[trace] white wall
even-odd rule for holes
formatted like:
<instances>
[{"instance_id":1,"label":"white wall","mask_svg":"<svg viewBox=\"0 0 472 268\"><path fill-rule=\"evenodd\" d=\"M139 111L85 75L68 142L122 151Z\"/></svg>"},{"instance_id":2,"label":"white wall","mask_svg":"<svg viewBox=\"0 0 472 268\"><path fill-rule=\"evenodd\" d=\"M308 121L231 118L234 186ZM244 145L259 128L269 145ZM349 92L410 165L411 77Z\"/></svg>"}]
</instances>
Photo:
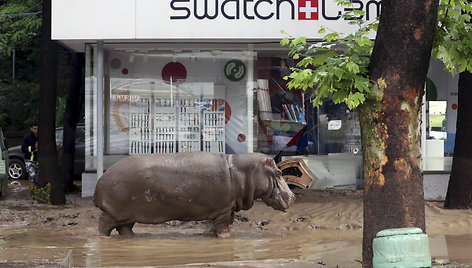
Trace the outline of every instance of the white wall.
<instances>
[{"instance_id":1,"label":"white wall","mask_svg":"<svg viewBox=\"0 0 472 268\"><path fill-rule=\"evenodd\" d=\"M135 38L135 0L67 0L54 0L52 3L52 39L56 40L73 39L86 39L90 40L111 39L128 39Z\"/></svg>"},{"instance_id":2,"label":"white wall","mask_svg":"<svg viewBox=\"0 0 472 268\"><path fill-rule=\"evenodd\" d=\"M340 14L345 13L344 8L337 7L334 0L284 0L278 9L275 1L260 0L248 1L229 1L195 0L182 1L166 0L52 0L52 40L113 40L134 39L138 40L189 39L273 39L277 40L285 36L279 30L284 30L291 35L319 38L318 30L320 26L324 26L335 31L347 33L355 30L356 26L348 24L349 21L340 18ZM197 19L194 14L194 3L197 3L197 12L202 13L204 2L208 2L208 13L215 13L214 3L219 2L218 15L215 19ZM368 2L371 22L378 14L376 5L381 0L363 0L363 4L355 3L352 8L361 8L365 11ZM305 2L309 2L313 5L318 5L310 21L303 19L301 6ZM262 16L273 14L270 19L257 18L256 12ZM190 15L187 19L175 19L176 15L181 17L187 14L186 9ZM230 19L222 15L223 10L229 16L235 16L239 19ZM339 17L334 20L328 20L327 17ZM251 15L254 19L246 17Z\"/></svg>"}]
</instances>

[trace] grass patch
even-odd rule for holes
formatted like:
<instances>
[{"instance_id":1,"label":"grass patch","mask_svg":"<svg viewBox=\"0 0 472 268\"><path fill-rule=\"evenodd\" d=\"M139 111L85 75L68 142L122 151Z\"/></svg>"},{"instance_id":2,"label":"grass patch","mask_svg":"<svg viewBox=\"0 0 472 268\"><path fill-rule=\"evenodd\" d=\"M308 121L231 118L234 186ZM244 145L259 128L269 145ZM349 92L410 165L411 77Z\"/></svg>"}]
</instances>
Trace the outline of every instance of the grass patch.
<instances>
[{"instance_id":1,"label":"grass patch","mask_svg":"<svg viewBox=\"0 0 472 268\"><path fill-rule=\"evenodd\" d=\"M446 115L429 115L429 123L430 127L441 127L443 126L442 123L444 119L445 121Z\"/></svg>"}]
</instances>

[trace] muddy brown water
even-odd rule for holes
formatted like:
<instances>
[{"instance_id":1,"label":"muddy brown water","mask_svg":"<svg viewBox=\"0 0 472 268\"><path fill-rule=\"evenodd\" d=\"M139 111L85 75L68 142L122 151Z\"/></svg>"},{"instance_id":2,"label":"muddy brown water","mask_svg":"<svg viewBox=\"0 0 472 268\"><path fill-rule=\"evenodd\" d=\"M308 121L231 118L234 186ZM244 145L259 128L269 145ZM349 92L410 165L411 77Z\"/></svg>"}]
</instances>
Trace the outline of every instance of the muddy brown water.
<instances>
[{"instance_id":1,"label":"muddy brown water","mask_svg":"<svg viewBox=\"0 0 472 268\"><path fill-rule=\"evenodd\" d=\"M0 259L18 260L22 258L47 259L51 253L67 250L72 250L74 266L143 266L166 265L180 265L192 263L201 263L231 261L275 259L299 259L317 263L335 263L343 267L361 267L355 260L361 254L359 245L361 232L350 233L336 232L329 234L329 240L325 234L299 234L293 231L282 233L277 236L264 236L257 232L232 232L232 238L224 239L218 239L209 235L205 229L197 230L193 229L191 233L182 233L170 232L159 234L149 232L152 227L143 226L135 228L138 233L134 238L125 238L114 235L110 237L89 236L96 231L93 227L86 230L68 227L58 228L42 228L24 227L2 228L2 238L0 242L0 248L6 251L0 251ZM45 256L25 256L25 249ZM353 256L345 259L341 261L338 256ZM338 238L332 241L333 236Z\"/></svg>"},{"instance_id":2,"label":"muddy brown water","mask_svg":"<svg viewBox=\"0 0 472 268\"><path fill-rule=\"evenodd\" d=\"M95 228L80 229L72 227L52 228L22 227L1 228L0 253L0 260L20 260L24 259L39 260L51 258L56 254L68 250L72 251L73 266L95 267L100 266L136 266L181 265L192 263L201 263L250 260L283 259L298 259L321 264L325 264L329 267L362 267L359 262L361 254L361 231L331 231L313 232L301 234L295 231L284 232L274 236L269 236L256 232L232 232L233 237L228 239L218 239L209 235L206 230L197 230L193 229L187 233L178 232L152 233L152 227L142 226L135 228L138 233L134 238L125 238L114 235L110 237L93 236L89 234L96 232ZM459 236L438 236L430 238L431 253L434 259L440 261L446 260L457 263L472 263L472 235L463 235Z\"/></svg>"},{"instance_id":3,"label":"muddy brown water","mask_svg":"<svg viewBox=\"0 0 472 268\"><path fill-rule=\"evenodd\" d=\"M137 224L134 229L137 235L131 238L121 237L114 232L110 238L97 235L97 218L99 211L91 205L91 199L78 199L63 208L36 204L24 196L14 195L9 199L0 201L0 268L16 263L58 263L69 257L75 267L146 266L181 266L198 263L232 262L252 260L300 260L327 267L361 267L362 233L361 224L362 212L361 202L355 197L347 203L336 201L325 193L321 196L317 192L316 199L323 199L325 203L305 203L297 204L286 214L275 213L264 205L256 203L254 208L243 214L233 227L231 238L223 239L216 238L209 233L210 225L206 223L175 223L156 225ZM460 235L432 235L429 240L432 258L439 263L447 263L472 264L472 234L470 226L472 212L466 212L464 219L452 219L447 221L455 221L452 226L458 226L463 229ZM445 212L434 205L430 219L442 217ZM309 267L302 265L296 267Z\"/></svg>"}]
</instances>

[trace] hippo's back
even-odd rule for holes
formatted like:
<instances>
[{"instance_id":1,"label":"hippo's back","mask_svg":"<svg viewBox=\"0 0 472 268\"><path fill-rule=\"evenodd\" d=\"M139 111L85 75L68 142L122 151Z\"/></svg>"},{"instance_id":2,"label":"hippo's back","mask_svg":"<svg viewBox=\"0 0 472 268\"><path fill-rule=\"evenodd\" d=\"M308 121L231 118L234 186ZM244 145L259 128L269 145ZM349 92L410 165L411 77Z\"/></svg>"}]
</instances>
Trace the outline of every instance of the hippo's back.
<instances>
[{"instance_id":1,"label":"hippo's back","mask_svg":"<svg viewBox=\"0 0 472 268\"><path fill-rule=\"evenodd\" d=\"M226 160L224 155L201 152L193 152L189 153L159 154L133 156L120 160L107 170L97 183L94 195L94 201L96 206L109 213L116 218L136 218L138 222L159 222L176 218L181 218L185 214L191 214L188 219L193 220L197 215L207 217L206 213L211 210L227 206L232 201L231 184ZM161 218L150 217L158 211ZM178 212L182 215L173 215Z\"/></svg>"}]
</instances>

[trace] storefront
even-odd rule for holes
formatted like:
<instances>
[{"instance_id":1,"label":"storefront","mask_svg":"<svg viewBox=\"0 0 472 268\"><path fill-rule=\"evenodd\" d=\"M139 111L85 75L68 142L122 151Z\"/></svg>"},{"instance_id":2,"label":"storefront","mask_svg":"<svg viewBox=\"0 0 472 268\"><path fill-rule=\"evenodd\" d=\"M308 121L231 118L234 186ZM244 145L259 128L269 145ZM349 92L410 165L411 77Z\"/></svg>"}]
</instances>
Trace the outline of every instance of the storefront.
<instances>
[{"instance_id":1,"label":"storefront","mask_svg":"<svg viewBox=\"0 0 472 268\"><path fill-rule=\"evenodd\" d=\"M288 90L284 78L295 63L287 55L288 50L277 44L282 37L281 29L293 36L305 36L314 40L319 39L317 32L320 26L343 32L351 31L353 26L340 17L346 9L337 7L331 0L170 0L166 1L136 0L109 0L93 1L53 0L52 38L77 51L86 51L86 63L85 121L86 129L86 172L83 177L83 186L91 185L91 192L83 191L84 196L91 194L95 182L104 170L123 157L136 154L202 151L231 154L235 153L260 152L275 155L281 150L296 151L308 159L319 180L317 187L357 188L361 186L360 129L356 112L328 100L321 108L312 108L310 93L297 90ZM379 13L380 1L355 1L353 8L366 10L366 19L373 20ZM437 82L449 75L439 70L435 77L437 97L446 99L451 91L450 84L444 86ZM433 149L440 145L429 142ZM447 119L448 134L450 123Z\"/></svg>"}]
</instances>

